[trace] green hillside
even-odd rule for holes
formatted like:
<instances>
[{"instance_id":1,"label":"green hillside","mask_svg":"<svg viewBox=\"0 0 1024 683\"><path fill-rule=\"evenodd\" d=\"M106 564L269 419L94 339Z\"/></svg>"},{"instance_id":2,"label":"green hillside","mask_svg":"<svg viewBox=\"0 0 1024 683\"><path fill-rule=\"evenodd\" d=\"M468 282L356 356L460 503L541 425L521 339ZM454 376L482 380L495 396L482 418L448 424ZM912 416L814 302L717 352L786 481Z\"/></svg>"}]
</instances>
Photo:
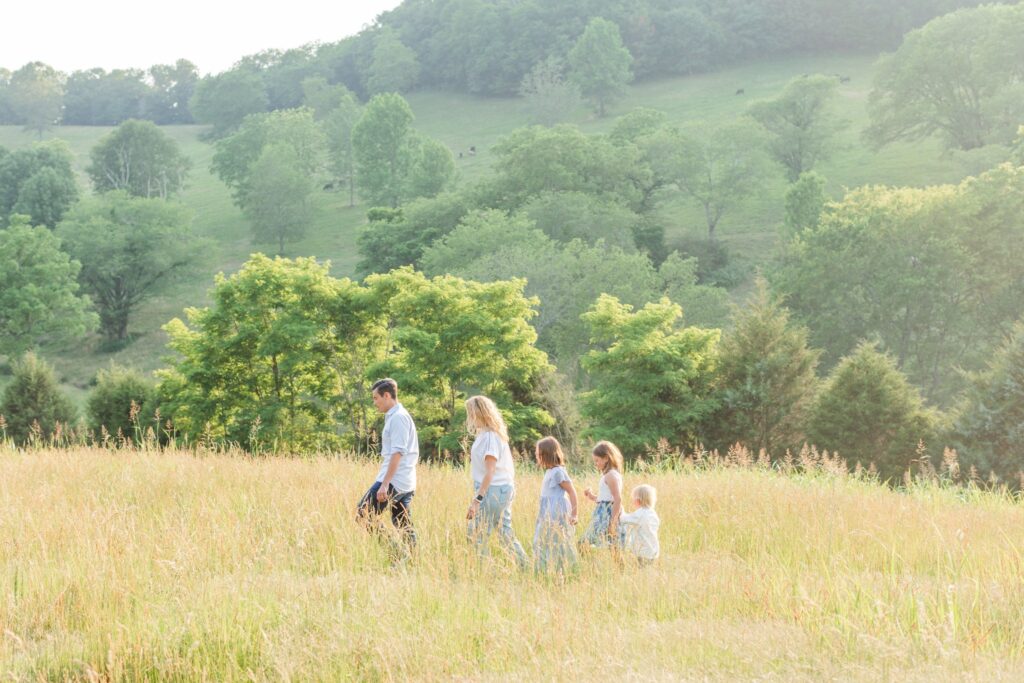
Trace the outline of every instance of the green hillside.
<instances>
[{"instance_id":1,"label":"green hillside","mask_svg":"<svg viewBox=\"0 0 1024 683\"><path fill-rule=\"evenodd\" d=\"M896 144L874 154L858 141L860 132L867 123L865 105L871 82L873 56L844 56L781 60L741 66L710 74L641 83L631 88L628 98L602 120L581 107L567 121L592 134L608 130L616 117L637 106L663 110L675 121L724 120L741 115L750 101L776 95L790 78L806 73L843 74L851 79L840 86L843 114L852 124L844 134L844 150L817 169L828 179L830 192L838 198L845 187L873 184L925 185L955 181L974 169L962 158L941 155L937 141L913 145ZM199 139L202 126L174 126L165 128L194 164L182 200L193 212L196 232L213 240L202 269L206 273L178 286L146 304L131 322L134 343L115 353L98 353L97 340L70 348L44 350L57 367L63 382L74 387L73 395L80 396L97 369L112 361L150 371L163 365L166 338L159 327L189 306L203 306L215 272L233 273L254 251L273 251L272 245L254 245L242 213L231 202L228 189L208 171L213 148ZM434 92L419 92L408 95L419 130L446 143L454 152L461 182L475 181L487 173L493 157L487 151L500 137L529 121L521 101ZM346 192L324 192L318 197L319 214L306 239L288 246L287 256L313 256L330 261L335 275L352 275L357 261L356 236L364 219L365 207L348 208ZM781 219L785 184L781 170L761 196L723 218L718 232L734 254L752 270L770 255ZM700 235L704 231L702 214L679 199L663 207L669 247L686 235ZM98 127L61 127L50 134L65 140L73 152L82 187L88 187L84 173L90 148L111 129ZM15 127L0 127L0 145L13 149L33 143L36 136ZM477 147L477 155L468 155L469 146Z\"/></svg>"}]
</instances>

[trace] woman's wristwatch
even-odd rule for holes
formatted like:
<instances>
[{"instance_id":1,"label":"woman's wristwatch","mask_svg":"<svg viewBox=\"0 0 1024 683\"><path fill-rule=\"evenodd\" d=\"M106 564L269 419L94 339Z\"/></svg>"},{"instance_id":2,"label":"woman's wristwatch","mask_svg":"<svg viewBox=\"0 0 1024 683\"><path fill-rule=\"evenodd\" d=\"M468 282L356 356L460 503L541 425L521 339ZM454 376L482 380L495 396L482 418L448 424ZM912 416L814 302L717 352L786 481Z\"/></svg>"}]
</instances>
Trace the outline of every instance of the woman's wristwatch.
<instances>
[{"instance_id":1,"label":"woman's wristwatch","mask_svg":"<svg viewBox=\"0 0 1024 683\"><path fill-rule=\"evenodd\" d=\"M475 497L474 500L477 502L482 502L484 498L484 496L478 493Z\"/></svg>"}]
</instances>

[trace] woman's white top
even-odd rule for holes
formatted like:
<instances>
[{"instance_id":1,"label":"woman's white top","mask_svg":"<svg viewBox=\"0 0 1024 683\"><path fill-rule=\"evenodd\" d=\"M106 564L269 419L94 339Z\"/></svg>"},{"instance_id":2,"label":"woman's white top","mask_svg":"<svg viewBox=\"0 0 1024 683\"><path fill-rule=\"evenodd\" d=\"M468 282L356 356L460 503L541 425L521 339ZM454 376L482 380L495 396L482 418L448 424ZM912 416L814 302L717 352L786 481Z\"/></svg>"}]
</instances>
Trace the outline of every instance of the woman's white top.
<instances>
[{"instance_id":1,"label":"woman's white top","mask_svg":"<svg viewBox=\"0 0 1024 683\"><path fill-rule=\"evenodd\" d=\"M658 537L658 531L660 524L660 519L653 509L641 507L634 512L621 515L619 522L620 526L625 532L625 548L642 559L653 560L659 556L660 548Z\"/></svg>"},{"instance_id":2,"label":"woman's white top","mask_svg":"<svg viewBox=\"0 0 1024 683\"><path fill-rule=\"evenodd\" d=\"M486 475L485 459L487 455L495 456L497 460L494 473L490 485L512 485L514 481L514 463L509 445L496 432L489 430L481 430L476 436L472 445L470 462L471 468L471 473L474 483L481 483Z\"/></svg>"},{"instance_id":3,"label":"woman's white top","mask_svg":"<svg viewBox=\"0 0 1024 683\"><path fill-rule=\"evenodd\" d=\"M618 470L610 469L601 478L599 484L599 489L597 498L597 502L613 502L613 498L611 489L608 483L610 479L617 482L621 500L622 486L622 475Z\"/></svg>"}]
</instances>

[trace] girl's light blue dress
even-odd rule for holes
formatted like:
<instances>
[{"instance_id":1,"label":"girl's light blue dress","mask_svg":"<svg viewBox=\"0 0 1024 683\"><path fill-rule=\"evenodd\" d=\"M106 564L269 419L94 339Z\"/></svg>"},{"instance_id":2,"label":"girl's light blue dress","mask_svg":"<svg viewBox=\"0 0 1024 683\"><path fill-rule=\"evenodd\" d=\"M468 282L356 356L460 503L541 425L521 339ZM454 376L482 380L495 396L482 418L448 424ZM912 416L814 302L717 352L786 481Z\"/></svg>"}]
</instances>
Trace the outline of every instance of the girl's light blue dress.
<instances>
[{"instance_id":1,"label":"girl's light blue dress","mask_svg":"<svg viewBox=\"0 0 1024 683\"><path fill-rule=\"evenodd\" d=\"M555 571L564 571L574 568L577 562L574 533L570 520L571 506L568 495L561 487L562 483L572 481L564 467L558 466L547 470L541 486L540 507L533 543L536 570L540 572Z\"/></svg>"}]
</instances>

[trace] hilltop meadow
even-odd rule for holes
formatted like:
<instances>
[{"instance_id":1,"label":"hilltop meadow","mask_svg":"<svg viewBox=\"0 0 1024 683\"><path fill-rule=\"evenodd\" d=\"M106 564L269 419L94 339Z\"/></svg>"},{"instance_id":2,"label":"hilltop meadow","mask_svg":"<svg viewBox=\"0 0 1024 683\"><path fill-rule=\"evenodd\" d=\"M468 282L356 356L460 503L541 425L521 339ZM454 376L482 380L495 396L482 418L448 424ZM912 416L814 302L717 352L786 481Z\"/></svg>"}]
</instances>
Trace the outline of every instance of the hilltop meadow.
<instances>
[{"instance_id":1,"label":"hilltop meadow","mask_svg":"<svg viewBox=\"0 0 1024 683\"><path fill-rule=\"evenodd\" d=\"M303 458L253 457L226 451L154 451L151 444L140 449L0 449L0 579L6 587L0 600L0 677L11 680L369 680L592 680L611 676L631 680L935 681L944 680L1012 681L1024 676L1024 608L1020 599L1024 513L1016 498L952 484L955 466L897 492L848 471L836 461L811 455L772 468L743 454L718 460L667 459L627 470L626 486L652 482L659 490L662 557L652 568L618 566L604 552L584 557L579 573L560 581L517 572L495 547L491 559L479 562L464 539L464 505L471 489L465 469L423 465L414 508L421 543L414 563L392 569L379 544L355 525L352 508L377 467L371 461L324 455ZM520 460L514 523L519 539L530 540L540 480L537 470ZM593 485L594 471L574 470L577 486ZM584 503L581 527L591 513Z\"/></svg>"}]
</instances>

